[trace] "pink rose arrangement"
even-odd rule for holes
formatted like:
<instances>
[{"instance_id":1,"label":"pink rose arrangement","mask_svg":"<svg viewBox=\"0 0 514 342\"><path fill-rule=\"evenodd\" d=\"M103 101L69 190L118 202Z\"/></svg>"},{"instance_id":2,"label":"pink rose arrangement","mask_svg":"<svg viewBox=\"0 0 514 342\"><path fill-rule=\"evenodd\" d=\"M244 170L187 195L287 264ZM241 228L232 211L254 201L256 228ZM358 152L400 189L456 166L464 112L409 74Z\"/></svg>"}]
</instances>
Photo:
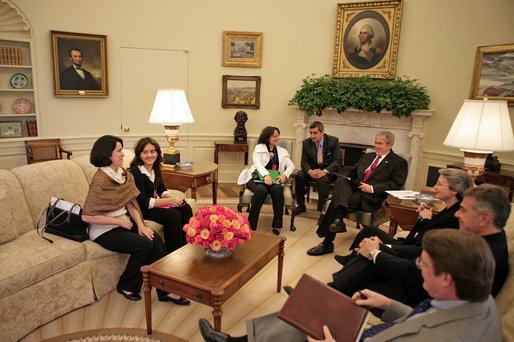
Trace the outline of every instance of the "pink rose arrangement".
<instances>
[{"instance_id":1,"label":"pink rose arrangement","mask_svg":"<svg viewBox=\"0 0 514 342\"><path fill-rule=\"evenodd\" d=\"M213 206L200 208L190 220L188 224L184 225L183 229L186 233L186 238L188 243L203 247L215 251L220 251L223 247L231 251L238 245L240 245L251 238L251 229L248 221L241 213L229 208L213 205Z\"/></svg>"}]
</instances>

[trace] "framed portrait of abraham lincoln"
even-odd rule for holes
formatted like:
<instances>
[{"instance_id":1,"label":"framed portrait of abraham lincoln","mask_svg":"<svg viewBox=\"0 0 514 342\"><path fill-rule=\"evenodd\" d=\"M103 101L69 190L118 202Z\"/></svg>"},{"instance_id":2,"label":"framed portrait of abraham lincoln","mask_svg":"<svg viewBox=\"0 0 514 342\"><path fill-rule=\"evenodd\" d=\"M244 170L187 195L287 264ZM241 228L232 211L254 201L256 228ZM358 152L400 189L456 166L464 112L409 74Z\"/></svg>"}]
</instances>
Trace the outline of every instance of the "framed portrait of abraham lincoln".
<instances>
[{"instance_id":1,"label":"framed portrait of abraham lincoln","mask_svg":"<svg viewBox=\"0 0 514 342\"><path fill-rule=\"evenodd\" d=\"M106 36L104 35L51 31L51 43L54 92L54 96L59 97L108 97L108 92L106 44Z\"/></svg>"},{"instance_id":2,"label":"framed portrait of abraham lincoln","mask_svg":"<svg viewBox=\"0 0 514 342\"><path fill-rule=\"evenodd\" d=\"M360 76L366 75L373 78L395 78L403 3L403 0L387 0L381 1L350 3L338 4L337 13L333 70L332 76L337 77Z\"/></svg>"}]
</instances>

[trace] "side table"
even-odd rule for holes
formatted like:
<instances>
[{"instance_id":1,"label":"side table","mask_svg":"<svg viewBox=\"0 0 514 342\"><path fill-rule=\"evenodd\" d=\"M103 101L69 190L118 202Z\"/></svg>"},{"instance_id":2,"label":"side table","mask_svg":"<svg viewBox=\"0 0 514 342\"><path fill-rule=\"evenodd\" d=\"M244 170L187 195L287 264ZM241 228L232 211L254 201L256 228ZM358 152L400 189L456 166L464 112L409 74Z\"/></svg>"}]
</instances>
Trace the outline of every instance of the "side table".
<instances>
[{"instance_id":1,"label":"side table","mask_svg":"<svg viewBox=\"0 0 514 342\"><path fill-rule=\"evenodd\" d=\"M398 224L404 230L410 231L416 223L418 219L418 214L416 211L419 205L413 200L403 200L388 194L386 201L386 210L387 214L390 218L389 235L395 236ZM445 208L444 202L440 200L436 200L431 204L434 214L436 214Z\"/></svg>"},{"instance_id":2,"label":"side table","mask_svg":"<svg viewBox=\"0 0 514 342\"><path fill-rule=\"evenodd\" d=\"M216 141L215 144L214 163L218 164L218 155L220 151L223 152L244 152L245 154L245 165L248 165L248 151L249 149L248 144L244 143L234 143L230 141Z\"/></svg>"},{"instance_id":3,"label":"side table","mask_svg":"<svg viewBox=\"0 0 514 342\"><path fill-rule=\"evenodd\" d=\"M206 185L212 184L212 194L213 204L217 204L218 172L218 165L214 163L205 161L195 161L192 168L188 169L183 169L178 167L174 170L162 170L162 175L165 186L169 189L175 189L184 192L191 187L191 192L192 198L196 200L197 196L197 188Z\"/></svg>"}]
</instances>

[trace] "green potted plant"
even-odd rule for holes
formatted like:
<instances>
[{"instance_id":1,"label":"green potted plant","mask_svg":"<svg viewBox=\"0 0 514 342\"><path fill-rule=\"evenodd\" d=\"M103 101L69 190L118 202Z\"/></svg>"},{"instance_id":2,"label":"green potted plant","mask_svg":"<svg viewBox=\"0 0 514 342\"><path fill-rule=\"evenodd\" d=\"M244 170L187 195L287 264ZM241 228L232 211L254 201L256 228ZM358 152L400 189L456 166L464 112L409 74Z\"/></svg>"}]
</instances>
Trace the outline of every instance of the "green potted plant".
<instances>
[{"instance_id":1,"label":"green potted plant","mask_svg":"<svg viewBox=\"0 0 514 342\"><path fill-rule=\"evenodd\" d=\"M350 107L369 112L373 111L380 112L384 109L391 112L394 117L409 117L414 110L428 109L430 99L425 88L417 83L415 79L404 78L390 79L373 79L367 76L335 78L328 75L317 77L313 74L304 79L301 87L290 101L288 105L296 105L310 116L315 114L321 117L323 109L332 108L341 113Z\"/></svg>"}]
</instances>

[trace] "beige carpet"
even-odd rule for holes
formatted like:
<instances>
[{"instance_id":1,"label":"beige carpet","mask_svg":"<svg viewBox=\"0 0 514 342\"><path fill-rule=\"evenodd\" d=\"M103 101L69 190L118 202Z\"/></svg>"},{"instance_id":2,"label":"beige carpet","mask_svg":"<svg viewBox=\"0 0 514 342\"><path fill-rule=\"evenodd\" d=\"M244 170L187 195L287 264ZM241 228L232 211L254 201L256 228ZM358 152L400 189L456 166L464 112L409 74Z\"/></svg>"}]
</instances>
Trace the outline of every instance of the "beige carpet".
<instances>
[{"instance_id":1,"label":"beige carpet","mask_svg":"<svg viewBox=\"0 0 514 342\"><path fill-rule=\"evenodd\" d=\"M77 332L60 336L59 336L44 340L41 342L64 342L68 341L79 342L123 342L127 341L136 342L183 342L183 339L170 335L156 331L153 332L152 335L148 335L144 329L126 328L107 328L103 329L97 329Z\"/></svg>"}]
</instances>

